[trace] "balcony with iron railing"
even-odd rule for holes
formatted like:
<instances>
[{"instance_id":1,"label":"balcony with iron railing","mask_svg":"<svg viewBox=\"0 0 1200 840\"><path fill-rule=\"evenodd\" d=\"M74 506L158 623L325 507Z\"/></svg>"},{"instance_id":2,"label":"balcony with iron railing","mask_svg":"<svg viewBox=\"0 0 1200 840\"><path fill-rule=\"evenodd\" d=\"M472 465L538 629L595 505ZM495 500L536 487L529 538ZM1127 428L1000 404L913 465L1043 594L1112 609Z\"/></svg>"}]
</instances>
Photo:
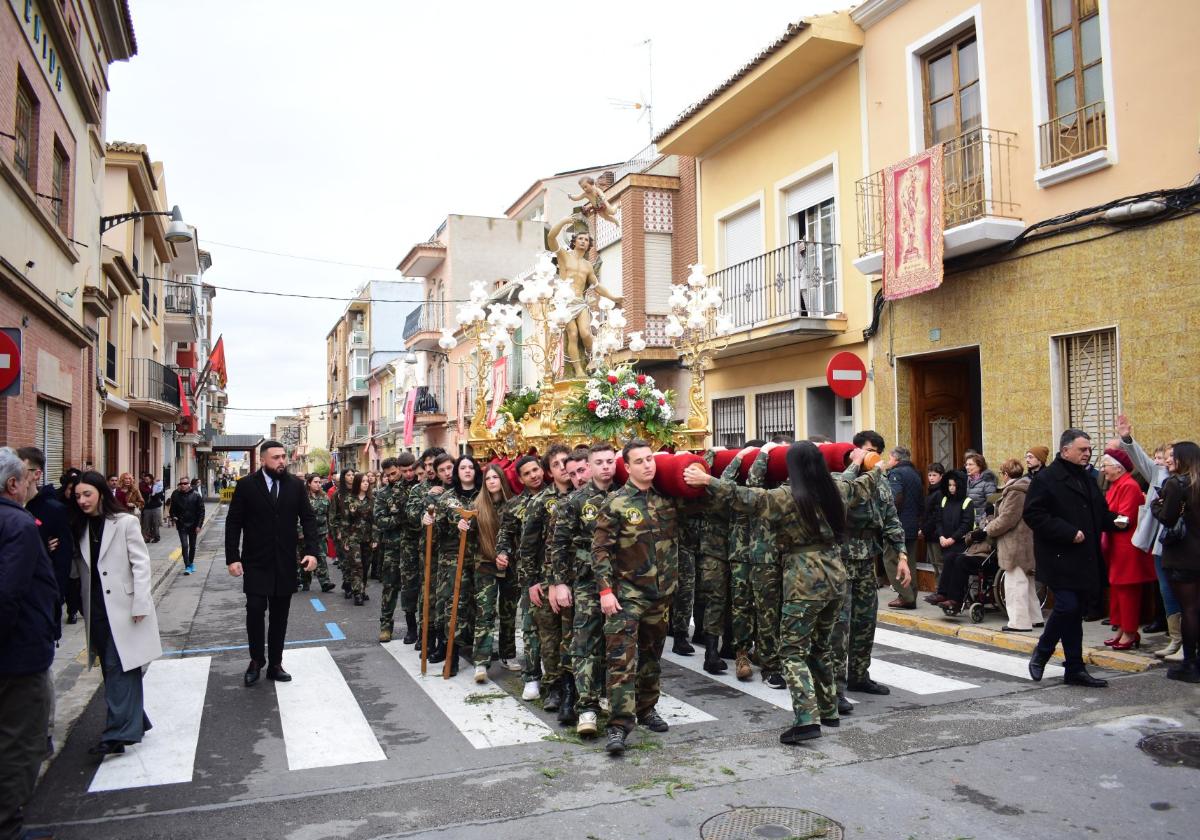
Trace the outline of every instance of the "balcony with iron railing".
<instances>
[{"instance_id":1,"label":"balcony with iron railing","mask_svg":"<svg viewBox=\"0 0 1200 840\"><path fill-rule=\"evenodd\" d=\"M349 424L347 432L348 442L352 442L364 440L369 436L369 426L365 423Z\"/></svg>"},{"instance_id":2,"label":"balcony with iron railing","mask_svg":"<svg viewBox=\"0 0 1200 840\"><path fill-rule=\"evenodd\" d=\"M348 381L349 386L347 396L351 398L360 397L364 397L369 395L369 377L365 376L351 376Z\"/></svg>"},{"instance_id":3,"label":"balcony with iron railing","mask_svg":"<svg viewBox=\"0 0 1200 840\"><path fill-rule=\"evenodd\" d=\"M167 340L178 342L193 342L199 339L201 332L197 289L191 284L166 283L164 287L163 307L164 311L164 328Z\"/></svg>"},{"instance_id":4,"label":"balcony with iron railing","mask_svg":"<svg viewBox=\"0 0 1200 840\"><path fill-rule=\"evenodd\" d=\"M797 241L710 274L709 282L720 290L723 301L722 311L732 319L734 330L730 337L731 346L751 341L757 344L776 345L799 339L833 336L845 331L845 318L841 311L840 246L835 243Z\"/></svg>"},{"instance_id":5,"label":"balcony with iron railing","mask_svg":"<svg viewBox=\"0 0 1200 840\"><path fill-rule=\"evenodd\" d=\"M429 386L419 386L415 403L414 421L416 425L428 425L447 421L447 416L444 401L437 389Z\"/></svg>"},{"instance_id":6,"label":"balcony with iron railing","mask_svg":"<svg viewBox=\"0 0 1200 840\"><path fill-rule=\"evenodd\" d=\"M427 302L418 306L410 312L406 318L403 334L406 350L426 350L435 348L440 337L440 332L445 322L442 316L442 305L436 302L432 303Z\"/></svg>"},{"instance_id":7,"label":"balcony with iron railing","mask_svg":"<svg viewBox=\"0 0 1200 840\"><path fill-rule=\"evenodd\" d=\"M130 362L130 377L127 391L130 410L158 422L174 422L180 413L181 401L178 378L172 370L156 360L145 358L132 358Z\"/></svg>"},{"instance_id":8,"label":"balcony with iron railing","mask_svg":"<svg viewBox=\"0 0 1200 840\"><path fill-rule=\"evenodd\" d=\"M193 369L176 365L167 366L171 372L178 375L184 386L184 394L190 399L194 399L196 395L194 391L193 381L196 371Z\"/></svg>"},{"instance_id":9,"label":"balcony with iron railing","mask_svg":"<svg viewBox=\"0 0 1200 840\"><path fill-rule=\"evenodd\" d=\"M1105 150L1107 146L1107 125L1105 102L1101 100L1056 117L1039 126L1040 164L1042 170L1053 168Z\"/></svg>"},{"instance_id":10,"label":"balcony with iron railing","mask_svg":"<svg viewBox=\"0 0 1200 840\"><path fill-rule=\"evenodd\" d=\"M978 128L942 143L943 165L943 181L942 185L944 258L959 256L1013 240L1024 228L1013 192L1013 164L1017 146L1017 135L1013 132L984 128ZM877 275L882 273L885 221L884 192L884 170L880 170L856 182L856 200L858 220L858 257L853 263L862 274Z\"/></svg>"}]
</instances>

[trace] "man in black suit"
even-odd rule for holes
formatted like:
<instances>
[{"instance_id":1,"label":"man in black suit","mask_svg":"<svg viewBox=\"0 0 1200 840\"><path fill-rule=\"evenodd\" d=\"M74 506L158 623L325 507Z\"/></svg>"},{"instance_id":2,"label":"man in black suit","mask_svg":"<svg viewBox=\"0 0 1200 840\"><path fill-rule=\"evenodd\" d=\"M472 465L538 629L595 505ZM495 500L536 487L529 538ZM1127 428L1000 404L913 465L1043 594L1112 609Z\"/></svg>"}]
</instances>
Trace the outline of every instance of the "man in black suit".
<instances>
[{"instance_id":1,"label":"man in black suit","mask_svg":"<svg viewBox=\"0 0 1200 840\"><path fill-rule=\"evenodd\" d=\"M1088 599L1099 591L1102 582L1101 537L1103 531L1115 531L1115 513L1110 511L1096 481L1088 472L1092 449L1090 437L1082 430L1068 429L1061 435L1058 457L1034 476L1027 493L1022 517L1033 532L1037 579L1045 583L1054 595L1053 609L1029 663L1030 676L1036 681L1041 679L1046 665L1060 640L1064 651L1064 683L1088 687L1106 687L1107 681L1093 677L1086 670L1082 656L1082 620Z\"/></svg>"},{"instance_id":2,"label":"man in black suit","mask_svg":"<svg viewBox=\"0 0 1200 840\"><path fill-rule=\"evenodd\" d=\"M317 537L314 514L302 481L286 472L286 449L276 440L266 440L259 448L262 469L236 483L226 521L226 561L231 576L243 578L243 590L246 595L247 629L251 661L244 678L246 687L257 683L263 665L267 665L267 678L286 682L293 678L282 668L282 656L291 597L296 590L297 522L302 527L305 552L300 564L306 572L316 567ZM269 631L264 658L264 617L269 610Z\"/></svg>"}]
</instances>

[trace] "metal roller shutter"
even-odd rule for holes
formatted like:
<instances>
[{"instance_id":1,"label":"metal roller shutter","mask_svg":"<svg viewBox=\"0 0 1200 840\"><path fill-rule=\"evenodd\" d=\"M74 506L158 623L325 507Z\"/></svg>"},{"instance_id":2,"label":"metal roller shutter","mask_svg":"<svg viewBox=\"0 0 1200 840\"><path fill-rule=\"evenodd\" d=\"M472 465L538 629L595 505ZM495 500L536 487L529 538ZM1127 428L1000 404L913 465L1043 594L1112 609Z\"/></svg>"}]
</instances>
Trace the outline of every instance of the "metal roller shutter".
<instances>
[{"instance_id":1,"label":"metal roller shutter","mask_svg":"<svg viewBox=\"0 0 1200 840\"><path fill-rule=\"evenodd\" d=\"M671 274L672 266L672 235L667 233L646 233L645 238L645 310L647 314L667 315L670 311L668 302L672 280Z\"/></svg>"},{"instance_id":2,"label":"metal roller shutter","mask_svg":"<svg viewBox=\"0 0 1200 840\"><path fill-rule=\"evenodd\" d=\"M1092 438L1095 456L1114 429L1118 411L1116 353L1116 337L1113 329L1069 336L1061 339L1065 352L1059 354L1065 365L1065 380L1067 384L1067 419L1070 426L1086 431Z\"/></svg>"},{"instance_id":3,"label":"metal roller shutter","mask_svg":"<svg viewBox=\"0 0 1200 840\"><path fill-rule=\"evenodd\" d=\"M723 243L724 267L732 266L760 255L762 243L761 208L757 204L723 220L722 224L723 232Z\"/></svg>"},{"instance_id":4,"label":"metal roller shutter","mask_svg":"<svg viewBox=\"0 0 1200 840\"><path fill-rule=\"evenodd\" d=\"M63 472L64 466L64 449L65 411L62 407L39 400L37 404L38 420L35 445L45 453L46 461L44 480L48 483L57 483Z\"/></svg>"},{"instance_id":5,"label":"metal roller shutter","mask_svg":"<svg viewBox=\"0 0 1200 840\"><path fill-rule=\"evenodd\" d=\"M835 185L832 168L807 179L788 189L785 194L786 216L790 217L807 209L835 197Z\"/></svg>"}]
</instances>

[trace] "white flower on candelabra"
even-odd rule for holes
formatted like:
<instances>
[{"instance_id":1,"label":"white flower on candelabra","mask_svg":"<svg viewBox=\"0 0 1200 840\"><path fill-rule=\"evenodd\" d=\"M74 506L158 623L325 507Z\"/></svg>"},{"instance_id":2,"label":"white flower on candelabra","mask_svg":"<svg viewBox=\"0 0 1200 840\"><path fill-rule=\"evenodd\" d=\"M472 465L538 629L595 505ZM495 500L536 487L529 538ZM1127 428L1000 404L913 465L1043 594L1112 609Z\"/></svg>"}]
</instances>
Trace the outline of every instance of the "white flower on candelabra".
<instances>
[{"instance_id":1,"label":"white flower on candelabra","mask_svg":"<svg viewBox=\"0 0 1200 840\"><path fill-rule=\"evenodd\" d=\"M648 347L641 331L637 331L629 333L629 339L628 344L629 350L635 353L639 353L643 351Z\"/></svg>"},{"instance_id":2,"label":"white flower on candelabra","mask_svg":"<svg viewBox=\"0 0 1200 840\"><path fill-rule=\"evenodd\" d=\"M470 297L470 301L478 307L481 307L488 302L488 293L486 287L482 281L476 281L471 285Z\"/></svg>"},{"instance_id":3,"label":"white flower on candelabra","mask_svg":"<svg viewBox=\"0 0 1200 840\"><path fill-rule=\"evenodd\" d=\"M730 334L734 329L734 323L732 317L726 314L722 314L717 317L716 324L716 330L717 334L722 336Z\"/></svg>"},{"instance_id":4,"label":"white flower on candelabra","mask_svg":"<svg viewBox=\"0 0 1200 840\"><path fill-rule=\"evenodd\" d=\"M457 345L457 341L453 333L453 330L447 327L443 329L440 337L438 343L441 348L447 351L454 349Z\"/></svg>"},{"instance_id":5,"label":"white flower on candelabra","mask_svg":"<svg viewBox=\"0 0 1200 840\"><path fill-rule=\"evenodd\" d=\"M678 338L682 336L684 332L683 326L679 319L676 315L672 314L667 316L667 320L664 329L665 335L670 338Z\"/></svg>"},{"instance_id":6,"label":"white flower on candelabra","mask_svg":"<svg viewBox=\"0 0 1200 840\"><path fill-rule=\"evenodd\" d=\"M534 275L540 278L544 278L548 281L557 275L557 270L552 260L552 253L545 251L541 251L538 256L536 265L534 269Z\"/></svg>"},{"instance_id":7,"label":"white flower on candelabra","mask_svg":"<svg viewBox=\"0 0 1200 840\"><path fill-rule=\"evenodd\" d=\"M696 330L700 330L705 327L707 320L704 314L699 311L694 311L689 314L687 321L688 328Z\"/></svg>"},{"instance_id":8,"label":"white flower on candelabra","mask_svg":"<svg viewBox=\"0 0 1200 840\"><path fill-rule=\"evenodd\" d=\"M697 289L705 287L708 281L702 264L695 264L690 267L690 273L687 280L688 285Z\"/></svg>"},{"instance_id":9,"label":"white flower on candelabra","mask_svg":"<svg viewBox=\"0 0 1200 840\"><path fill-rule=\"evenodd\" d=\"M712 309L719 309L723 302L721 291L717 286L709 286L705 293L705 305Z\"/></svg>"},{"instance_id":10,"label":"white flower on candelabra","mask_svg":"<svg viewBox=\"0 0 1200 840\"><path fill-rule=\"evenodd\" d=\"M623 330L627 325L627 321L622 308L617 308L609 312L607 320L608 325L614 329L619 330Z\"/></svg>"},{"instance_id":11,"label":"white flower on candelabra","mask_svg":"<svg viewBox=\"0 0 1200 840\"><path fill-rule=\"evenodd\" d=\"M615 308L615 304L611 299L601 296L598 302L599 309L603 312L612 310Z\"/></svg>"},{"instance_id":12,"label":"white flower on candelabra","mask_svg":"<svg viewBox=\"0 0 1200 840\"><path fill-rule=\"evenodd\" d=\"M687 306L688 300L688 290L685 286L678 284L673 284L671 290L668 305L670 309L681 309Z\"/></svg>"}]
</instances>

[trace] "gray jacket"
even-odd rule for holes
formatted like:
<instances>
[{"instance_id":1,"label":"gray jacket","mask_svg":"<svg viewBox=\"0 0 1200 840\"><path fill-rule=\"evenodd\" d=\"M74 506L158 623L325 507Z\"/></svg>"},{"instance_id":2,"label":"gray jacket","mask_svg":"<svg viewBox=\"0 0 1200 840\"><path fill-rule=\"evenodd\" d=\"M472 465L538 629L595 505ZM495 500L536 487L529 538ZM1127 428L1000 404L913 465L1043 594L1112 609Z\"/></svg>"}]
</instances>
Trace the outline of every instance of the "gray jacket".
<instances>
[{"instance_id":1,"label":"gray jacket","mask_svg":"<svg viewBox=\"0 0 1200 840\"><path fill-rule=\"evenodd\" d=\"M1155 555L1161 557L1163 545L1158 541L1161 525L1151 512L1150 506L1158 496L1160 488L1169 475L1166 468L1158 465L1133 438L1121 439L1121 448L1132 460L1135 470L1145 478L1149 484L1145 503L1139 510L1138 520L1132 540L1133 545L1142 550L1151 552Z\"/></svg>"}]
</instances>

